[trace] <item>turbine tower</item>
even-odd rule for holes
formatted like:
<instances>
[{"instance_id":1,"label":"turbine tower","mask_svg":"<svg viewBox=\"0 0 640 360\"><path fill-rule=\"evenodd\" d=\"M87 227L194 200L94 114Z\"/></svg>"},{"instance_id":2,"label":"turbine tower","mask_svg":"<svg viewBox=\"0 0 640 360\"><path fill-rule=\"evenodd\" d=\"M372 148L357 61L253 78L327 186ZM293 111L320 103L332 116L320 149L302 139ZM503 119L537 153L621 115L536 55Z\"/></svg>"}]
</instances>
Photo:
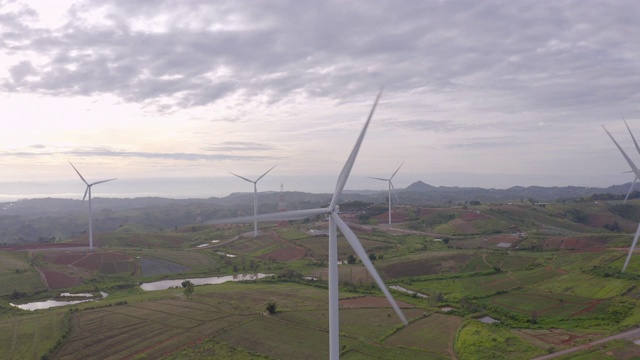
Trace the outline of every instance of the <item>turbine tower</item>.
<instances>
[{"instance_id":1,"label":"turbine tower","mask_svg":"<svg viewBox=\"0 0 640 360\"><path fill-rule=\"evenodd\" d=\"M74 169L81 179L87 186L83 198L83 203L88 194L89 214L89 236L90 250L93 250L93 241L92 220L92 201L91 190L92 186L102 183L110 181L115 180L115 178L111 179L94 182L90 184L84 178L71 162L69 161L70 164Z\"/></svg>"},{"instance_id":2,"label":"turbine tower","mask_svg":"<svg viewBox=\"0 0 640 360\"><path fill-rule=\"evenodd\" d=\"M398 203L399 203L399 201L394 187L392 183L392 180L403 164L405 162L403 162L392 175L389 179L379 178L375 177L371 177L369 178L388 182L388 200L389 204L388 217L389 224L393 223L392 222L392 204L391 195L392 189Z\"/></svg>"},{"instance_id":3,"label":"turbine tower","mask_svg":"<svg viewBox=\"0 0 640 360\"><path fill-rule=\"evenodd\" d=\"M356 253L383 293L404 325L408 325L407 320L370 260L364 248L353 231L349 227L339 216L338 202L355 161L360 147L381 94L379 93L361 132L338 178L332 200L327 208L297 210L224 220L211 221L210 224L233 223L243 223L255 221L297 220L320 215L326 215L329 219L329 314L329 326L330 360L338 360L340 351L339 344L339 309L337 227L339 228L350 245Z\"/></svg>"},{"instance_id":4,"label":"turbine tower","mask_svg":"<svg viewBox=\"0 0 640 360\"><path fill-rule=\"evenodd\" d=\"M251 180L236 174L229 172L233 175L251 183L253 183L254 187L254 217L257 216L258 209L257 196L257 182L262 178L274 168L278 165L274 165L274 166L259 177L254 181ZM255 220L254 223L254 237L258 237L258 233L257 220Z\"/></svg>"},{"instance_id":5,"label":"turbine tower","mask_svg":"<svg viewBox=\"0 0 640 360\"><path fill-rule=\"evenodd\" d=\"M603 125L603 128L608 135L616 145L631 168L636 177L636 178L640 178L640 171L621 147L618 143ZM622 269L622 272L625 272L626 269L633 253L637 243L640 236L640 222L636 232L631 246L629 252Z\"/></svg>"},{"instance_id":6,"label":"turbine tower","mask_svg":"<svg viewBox=\"0 0 640 360\"><path fill-rule=\"evenodd\" d=\"M625 119L623 117L623 120L629 132L634 143L635 147L639 154L640 154L640 147L637 142L627 123ZM636 183L639 179L637 175L636 175L632 184L629 189L627 194L622 204L626 203L626 202L632 191Z\"/></svg>"}]
</instances>

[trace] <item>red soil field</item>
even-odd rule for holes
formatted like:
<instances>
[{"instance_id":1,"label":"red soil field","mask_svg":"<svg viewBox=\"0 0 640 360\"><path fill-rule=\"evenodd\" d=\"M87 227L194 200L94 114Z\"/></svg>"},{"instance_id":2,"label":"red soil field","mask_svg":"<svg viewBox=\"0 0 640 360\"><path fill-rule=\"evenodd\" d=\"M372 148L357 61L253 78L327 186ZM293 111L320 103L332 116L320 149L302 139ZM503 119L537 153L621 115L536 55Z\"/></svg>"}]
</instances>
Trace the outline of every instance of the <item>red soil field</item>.
<instances>
[{"instance_id":1,"label":"red soil field","mask_svg":"<svg viewBox=\"0 0 640 360\"><path fill-rule=\"evenodd\" d=\"M45 280L46 284L49 289L57 289L69 287L81 284L81 280L56 271L45 268L37 268L43 276Z\"/></svg>"},{"instance_id":2,"label":"red soil field","mask_svg":"<svg viewBox=\"0 0 640 360\"><path fill-rule=\"evenodd\" d=\"M461 218L466 221L471 221L483 219L492 219L492 217L478 212L472 211L466 211L462 214Z\"/></svg>"},{"instance_id":3,"label":"red soil field","mask_svg":"<svg viewBox=\"0 0 640 360\"><path fill-rule=\"evenodd\" d=\"M488 240L488 242L493 244L506 243L513 243L519 240L519 236L509 235L499 235L493 237Z\"/></svg>"},{"instance_id":4,"label":"red soil field","mask_svg":"<svg viewBox=\"0 0 640 360\"><path fill-rule=\"evenodd\" d=\"M339 303L340 307L347 308L374 308L391 307L391 306L386 298L365 296L363 297L352 298L346 299L341 299ZM395 300L400 308L413 308L414 306L410 304L401 301Z\"/></svg>"},{"instance_id":5,"label":"red soil field","mask_svg":"<svg viewBox=\"0 0 640 360\"><path fill-rule=\"evenodd\" d=\"M47 262L62 265L70 265L75 262L83 258L85 255L84 253L64 254L49 253L44 256L44 260Z\"/></svg>"},{"instance_id":6,"label":"red soil field","mask_svg":"<svg viewBox=\"0 0 640 360\"><path fill-rule=\"evenodd\" d=\"M395 210L393 210L391 215L392 223L395 223L406 222L406 214L403 210L402 212ZM389 217L388 212L384 213L376 216L373 218L377 220L380 222L388 222Z\"/></svg>"},{"instance_id":7,"label":"red soil field","mask_svg":"<svg viewBox=\"0 0 640 360\"><path fill-rule=\"evenodd\" d=\"M92 271L97 271L101 268L100 267L102 261L101 258L101 254L97 253L95 253L87 256L74 263L73 265L79 267Z\"/></svg>"},{"instance_id":8,"label":"red soil field","mask_svg":"<svg viewBox=\"0 0 640 360\"><path fill-rule=\"evenodd\" d=\"M562 237L547 237L542 240L542 244L544 249L561 249L576 250L597 249L596 251L606 248L605 244L601 244L591 239L587 239L579 237L572 237L568 238Z\"/></svg>"}]
</instances>

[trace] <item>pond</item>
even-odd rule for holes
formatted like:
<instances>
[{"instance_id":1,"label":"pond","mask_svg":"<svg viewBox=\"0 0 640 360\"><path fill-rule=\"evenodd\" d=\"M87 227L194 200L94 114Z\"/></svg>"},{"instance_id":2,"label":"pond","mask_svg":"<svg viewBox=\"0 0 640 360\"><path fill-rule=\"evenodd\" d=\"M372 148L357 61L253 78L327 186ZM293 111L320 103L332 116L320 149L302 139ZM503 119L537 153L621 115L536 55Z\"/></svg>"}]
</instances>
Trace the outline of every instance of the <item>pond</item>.
<instances>
[{"instance_id":1,"label":"pond","mask_svg":"<svg viewBox=\"0 0 640 360\"><path fill-rule=\"evenodd\" d=\"M257 274L243 274L215 277L188 279L193 285L204 285L219 284L230 281L257 280L269 276L273 276L273 274L265 274L259 273ZM164 280L148 283L141 284L141 288L146 291L164 290L176 287L182 287L182 282L186 279L181 279L179 280Z\"/></svg>"},{"instance_id":2,"label":"pond","mask_svg":"<svg viewBox=\"0 0 640 360\"><path fill-rule=\"evenodd\" d=\"M500 323L501 322L489 316L484 316L484 317L477 319L477 320L486 324Z\"/></svg>"},{"instance_id":3,"label":"pond","mask_svg":"<svg viewBox=\"0 0 640 360\"><path fill-rule=\"evenodd\" d=\"M46 309L50 308L76 304L91 301L98 300L96 299L90 299L94 296L89 293L74 294L68 293L61 293L60 296L63 297L82 297L88 299L67 301L53 300L52 299L44 301L27 303L25 304L16 304L10 303L11 306L17 307L23 310L27 310L32 311L42 309ZM105 298L108 294L101 291L101 298Z\"/></svg>"}]
</instances>

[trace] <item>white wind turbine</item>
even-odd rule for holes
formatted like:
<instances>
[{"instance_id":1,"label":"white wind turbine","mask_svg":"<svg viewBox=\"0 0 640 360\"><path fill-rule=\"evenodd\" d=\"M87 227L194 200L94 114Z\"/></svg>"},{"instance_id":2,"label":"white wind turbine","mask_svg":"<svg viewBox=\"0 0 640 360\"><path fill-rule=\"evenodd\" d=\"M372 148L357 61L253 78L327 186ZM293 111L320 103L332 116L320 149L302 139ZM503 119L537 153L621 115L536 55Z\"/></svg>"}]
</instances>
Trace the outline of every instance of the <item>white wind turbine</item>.
<instances>
[{"instance_id":1,"label":"white wind turbine","mask_svg":"<svg viewBox=\"0 0 640 360\"><path fill-rule=\"evenodd\" d=\"M91 190L92 186L102 183L110 181L115 180L115 178L111 179L94 182L90 184L84 178L71 162L69 161L70 165L72 166L83 182L87 185L83 198L83 203L88 194L89 214L89 235L90 249L93 250L93 241L92 220L92 201Z\"/></svg>"},{"instance_id":2,"label":"white wind turbine","mask_svg":"<svg viewBox=\"0 0 640 360\"><path fill-rule=\"evenodd\" d=\"M392 215L391 217L392 211L392 200L391 195L392 189L398 203L399 203L399 199L398 198L394 187L392 183L392 180L403 164L403 162L392 175L389 179L379 178L375 177L371 177L369 178L388 182L388 200L389 204L388 217L389 224L393 223L392 222Z\"/></svg>"},{"instance_id":3,"label":"white wind turbine","mask_svg":"<svg viewBox=\"0 0 640 360\"><path fill-rule=\"evenodd\" d=\"M254 187L254 217L257 216L258 209L257 194L257 182L278 165L274 165L274 166L259 177L254 181L251 180L236 174L229 172L233 175L251 183L253 183ZM254 237L258 237L258 232L257 221L256 219L254 222Z\"/></svg>"},{"instance_id":4,"label":"white wind turbine","mask_svg":"<svg viewBox=\"0 0 640 360\"><path fill-rule=\"evenodd\" d=\"M208 222L212 224L229 223L241 223L253 220L262 221L296 220L326 214L329 218L329 261L328 265L329 271L329 327L330 359L335 360L339 358L339 309L338 274L337 228L339 228L372 277L383 292L396 313L404 325L408 325L407 320L374 267L365 250L355 234L339 216L338 202L356 158L367 129L381 94L379 93L355 145L338 178L332 200L327 208L298 210L225 220L219 220Z\"/></svg>"},{"instance_id":5,"label":"white wind turbine","mask_svg":"<svg viewBox=\"0 0 640 360\"><path fill-rule=\"evenodd\" d=\"M618 148L627 162L631 168L636 177L636 178L640 178L640 171L624 151L618 143L603 125L605 131L615 144ZM640 236L640 222L636 232L626 260L623 266L622 272L625 272L631 257L633 253L637 243Z\"/></svg>"},{"instance_id":6,"label":"white wind turbine","mask_svg":"<svg viewBox=\"0 0 640 360\"><path fill-rule=\"evenodd\" d=\"M640 155L640 147L638 144L625 119L623 117L623 120L631 136L637 151ZM636 175L632 184L629 189L627 194L623 202L625 204L636 183L639 179L637 175Z\"/></svg>"}]
</instances>

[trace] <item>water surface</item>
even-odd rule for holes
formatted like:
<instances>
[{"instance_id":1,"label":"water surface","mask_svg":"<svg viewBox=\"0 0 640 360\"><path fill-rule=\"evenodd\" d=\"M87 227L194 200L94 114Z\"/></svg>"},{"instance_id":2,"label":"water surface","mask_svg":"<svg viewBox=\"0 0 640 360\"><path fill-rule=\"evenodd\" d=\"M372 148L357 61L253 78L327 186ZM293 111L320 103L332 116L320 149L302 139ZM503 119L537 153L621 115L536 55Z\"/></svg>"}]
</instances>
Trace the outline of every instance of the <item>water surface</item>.
<instances>
[{"instance_id":1,"label":"water surface","mask_svg":"<svg viewBox=\"0 0 640 360\"><path fill-rule=\"evenodd\" d=\"M259 273L257 274L241 274L217 277L199 278L194 278L188 279L193 285L204 285L219 284L230 281L257 280L269 276L273 276L273 274L265 274ZM141 288L146 291L164 290L176 287L182 287L182 282L186 279L180 279L178 280L164 280L148 283L141 284Z\"/></svg>"}]
</instances>

